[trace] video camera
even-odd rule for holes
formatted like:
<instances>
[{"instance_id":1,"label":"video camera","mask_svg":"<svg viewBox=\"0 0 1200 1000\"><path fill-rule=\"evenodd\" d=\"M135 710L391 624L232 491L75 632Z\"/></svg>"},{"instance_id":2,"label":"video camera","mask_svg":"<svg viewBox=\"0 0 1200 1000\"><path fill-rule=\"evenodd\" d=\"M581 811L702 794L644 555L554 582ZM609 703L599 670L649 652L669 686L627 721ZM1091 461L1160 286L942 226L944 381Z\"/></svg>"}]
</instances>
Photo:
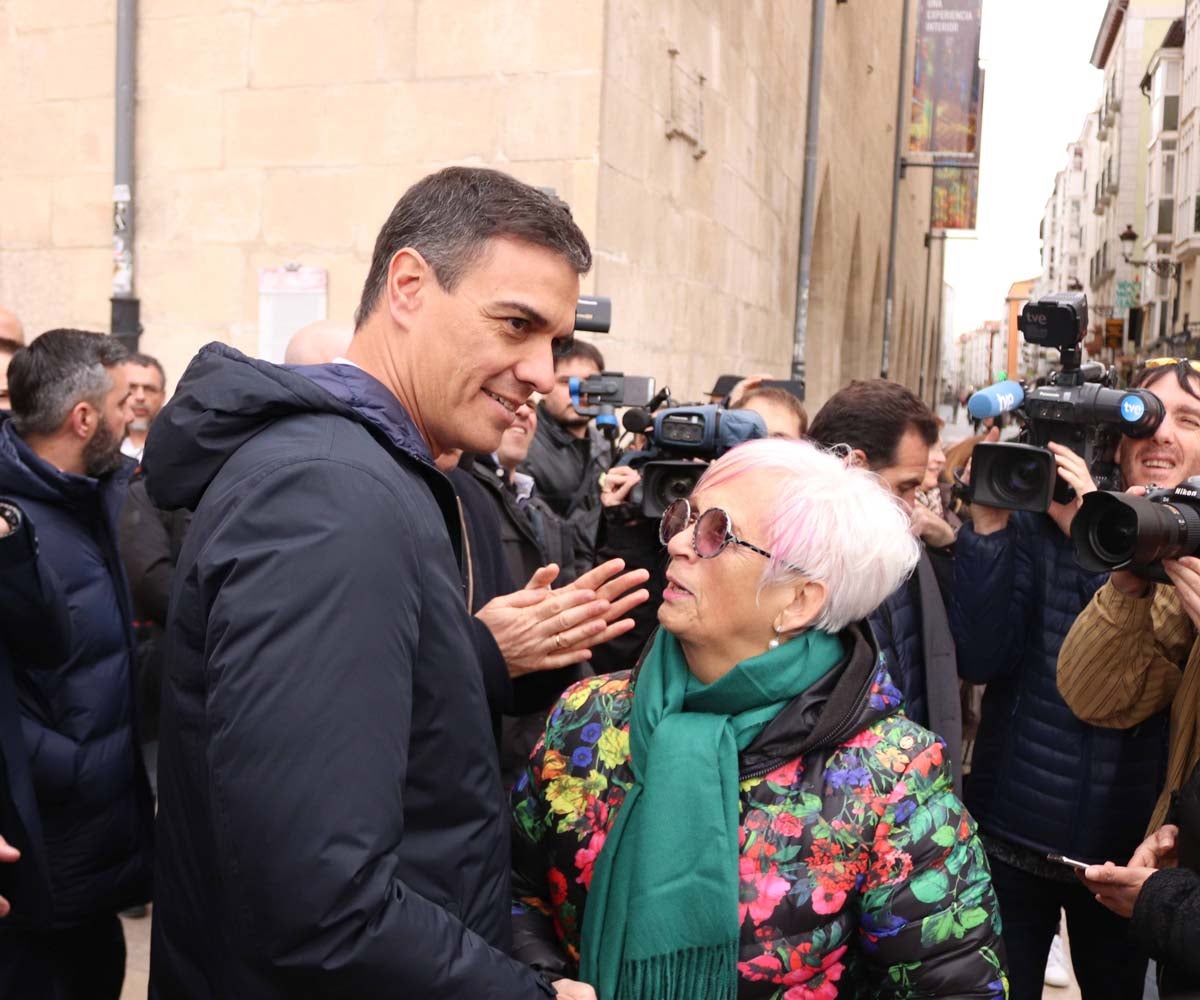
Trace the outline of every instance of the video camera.
<instances>
[{"instance_id":1,"label":"video camera","mask_svg":"<svg viewBox=\"0 0 1200 1000\"><path fill-rule=\"evenodd\" d=\"M1164 416L1163 404L1151 391L1138 389L1118 390L1115 370L1096 363L1082 365L1082 339L1088 323L1087 300L1082 292L1060 292L1026 303L1017 325L1028 343L1060 351L1061 368L1042 385L1028 391L1024 382L1005 381L976 392L968 402L968 410L977 420L1013 411L1025 422L1018 443L981 443L974 448L969 496L971 502L998 508L1046 512L1052 500L1063 504L1073 499L1076 492L1058 476L1054 455L1045 447L1052 442L1066 446L1083 458L1100 489L1116 485L1115 447L1121 435L1140 439L1154 435Z\"/></svg>"},{"instance_id":2,"label":"video camera","mask_svg":"<svg viewBox=\"0 0 1200 1000\"><path fill-rule=\"evenodd\" d=\"M749 440L767 437L766 427L760 415L750 410L727 410L715 404L699 404L692 406L673 406L652 414L647 409L636 409L626 412L623 422L626 429L647 435L648 449L632 456L628 464L641 473L641 482L631 491L629 503L640 508L641 516L656 521L672 501L690 496L696 483L711 461L737 445Z\"/></svg>"},{"instance_id":3,"label":"video camera","mask_svg":"<svg viewBox=\"0 0 1200 1000\"><path fill-rule=\"evenodd\" d=\"M1146 579L1167 583L1171 582L1162 567L1162 560L1194 555L1200 550L1200 477L1193 477L1174 488L1152 488L1142 497L1119 492L1097 492L1088 494L1072 523L1071 533L1077 561L1083 568L1097 573L1127 569Z\"/></svg>"},{"instance_id":4,"label":"video camera","mask_svg":"<svg viewBox=\"0 0 1200 1000\"><path fill-rule=\"evenodd\" d=\"M618 427L615 412L616 407L650 407L655 393L655 380L651 377L627 376L620 372L606 372L584 378L571 376L568 384L572 405L579 414L596 418L596 425L610 441L617 437Z\"/></svg>"}]
</instances>

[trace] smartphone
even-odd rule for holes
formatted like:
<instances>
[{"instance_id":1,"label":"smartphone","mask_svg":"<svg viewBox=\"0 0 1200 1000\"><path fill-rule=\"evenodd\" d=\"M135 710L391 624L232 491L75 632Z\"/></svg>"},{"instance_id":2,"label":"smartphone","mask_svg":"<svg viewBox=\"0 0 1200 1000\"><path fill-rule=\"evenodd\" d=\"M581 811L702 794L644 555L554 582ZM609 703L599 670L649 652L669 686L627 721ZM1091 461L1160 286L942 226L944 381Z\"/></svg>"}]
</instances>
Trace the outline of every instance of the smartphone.
<instances>
[{"instance_id":1,"label":"smartphone","mask_svg":"<svg viewBox=\"0 0 1200 1000\"><path fill-rule=\"evenodd\" d=\"M1079 871L1083 871L1092 865L1055 853L1046 854L1047 860L1059 864L1064 865Z\"/></svg>"}]
</instances>

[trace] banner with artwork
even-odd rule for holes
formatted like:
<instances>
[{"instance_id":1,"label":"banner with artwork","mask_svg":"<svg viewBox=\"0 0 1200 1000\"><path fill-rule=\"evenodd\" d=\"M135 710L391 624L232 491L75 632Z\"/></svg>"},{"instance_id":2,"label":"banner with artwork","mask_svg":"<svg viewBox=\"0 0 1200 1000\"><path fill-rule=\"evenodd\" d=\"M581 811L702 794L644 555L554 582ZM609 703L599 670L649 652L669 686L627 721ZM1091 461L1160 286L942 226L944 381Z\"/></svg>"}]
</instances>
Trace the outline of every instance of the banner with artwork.
<instances>
[{"instance_id":1,"label":"banner with artwork","mask_svg":"<svg viewBox=\"0 0 1200 1000\"><path fill-rule=\"evenodd\" d=\"M934 168L933 212L930 226L931 230L974 230L976 226L979 174L978 169L953 166Z\"/></svg>"},{"instance_id":2,"label":"banner with artwork","mask_svg":"<svg viewBox=\"0 0 1200 1000\"><path fill-rule=\"evenodd\" d=\"M919 5L910 124L909 152L937 156L977 156L983 85L978 65L982 0L922 0Z\"/></svg>"}]
</instances>

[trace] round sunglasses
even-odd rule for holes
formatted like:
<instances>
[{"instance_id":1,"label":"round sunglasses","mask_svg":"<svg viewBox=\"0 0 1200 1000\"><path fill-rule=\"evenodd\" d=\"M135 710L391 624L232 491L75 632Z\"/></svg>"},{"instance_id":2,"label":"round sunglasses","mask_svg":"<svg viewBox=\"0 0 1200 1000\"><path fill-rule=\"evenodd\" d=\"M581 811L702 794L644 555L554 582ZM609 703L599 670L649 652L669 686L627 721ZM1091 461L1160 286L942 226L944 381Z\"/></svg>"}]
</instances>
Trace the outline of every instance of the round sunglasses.
<instances>
[{"instance_id":1,"label":"round sunglasses","mask_svg":"<svg viewBox=\"0 0 1200 1000\"><path fill-rule=\"evenodd\" d=\"M689 501L685 498L680 498L668 505L661 518L659 529L659 540L664 546L694 521L692 544L695 552L702 559L716 558L730 543L744 547L767 558L774 558L770 552L737 537L732 530L730 517L726 511L717 507L711 507L696 517L692 512Z\"/></svg>"}]
</instances>

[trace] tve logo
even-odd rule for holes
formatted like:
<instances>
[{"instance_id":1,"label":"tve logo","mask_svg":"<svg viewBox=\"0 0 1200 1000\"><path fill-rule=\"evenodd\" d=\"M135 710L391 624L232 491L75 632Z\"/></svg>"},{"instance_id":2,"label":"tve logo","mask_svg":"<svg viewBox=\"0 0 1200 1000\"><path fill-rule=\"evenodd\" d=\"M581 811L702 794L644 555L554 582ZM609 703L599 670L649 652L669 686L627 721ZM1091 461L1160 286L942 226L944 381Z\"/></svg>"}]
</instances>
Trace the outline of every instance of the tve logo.
<instances>
[{"instance_id":1,"label":"tve logo","mask_svg":"<svg viewBox=\"0 0 1200 1000\"><path fill-rule=\"evenodd\" d=\"M1136 422L1142 418L1145 412L1145 402L1140 398L1133 395L1127 395L1121 400L1120 407L1121 417L1128 422Z\"/></svg>"}]
</instances>

